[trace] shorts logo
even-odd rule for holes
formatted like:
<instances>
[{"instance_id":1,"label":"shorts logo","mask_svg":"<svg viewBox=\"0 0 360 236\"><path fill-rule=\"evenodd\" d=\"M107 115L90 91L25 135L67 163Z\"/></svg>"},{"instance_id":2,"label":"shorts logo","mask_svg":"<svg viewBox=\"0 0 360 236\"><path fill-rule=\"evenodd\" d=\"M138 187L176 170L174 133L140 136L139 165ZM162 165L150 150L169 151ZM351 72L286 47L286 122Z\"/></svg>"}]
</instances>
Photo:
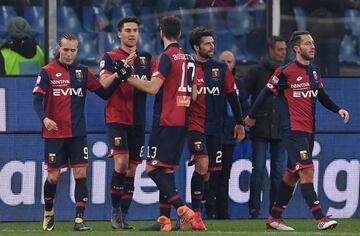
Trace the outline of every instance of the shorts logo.
<instances>
[{"instance_id":1,"label":"shorts logo","mask_svg":"<svg viewBox=\"0 0 360 236\"><path fill-rule=\"evenodd\" d=\"M154 159L151 163L152 165L156 165L158 162L155 160Z\"/></svg>"},{"instance_id":2,"label":"shorts logo","mask_svg":"<svg viewBox=\"0 0 360 236\"><path fill-rule=\"evenodd\" d=\"M220 76L220 73L219 68L212 68L212 77L214 80L218 80Z\"/></svg>"},{"instance_id":3,"label":"shorts logo","mask_svg":"<svg viewBox=\"0 0 360 236\"><path fill-rule=\"evenodd\" d=\"M80 82L83 80L83 75L81 70L75 70L75 75L77 80Z\"/></svg>"},{"instance_id":4,"label":"shorts logo","mask_svg":"<svg viewBox=\"0 0 360 236\"><path fill-rule=\"evenodd\" d=\"M195 151L201 151L202 149L202 142L201 141L198 141L194 142L194 147Z\"/></svg>"},{"instance_id":5,"label":"shorts logo","mask_svg":"<svg viewBox=\"0 0 360 236\"><path fill-rule=\"evenodd\" d=\"M305 161L306 160L308 159L308 154L306 150L302 150L301 152L300 150L300 156L301 160Z\"/></svg>"},{"instance_id":6,"label":"shorts logo","mask_svg":"<svg viewBox=\"0 0 360 236\"><path fill-rule=\"evenodd\" d=\"M122 142L122 138L120 137L115 137L114 140L114 145L117 146L121 146Z\"/></svg>"},{"instance_id":7,"label":"shorts logo","mask_svg":"<svg viewBox=\"0 0 360 236\"><path fill-rule=\"evenodd\" d=\"M146 64L146 58L144 57L139 57L140 62L141 66L145 66Z\"/></svg>"},{"instance_id":8,"label":"shorts logo","mask_svg":"<svg viewBox=\"0 0 360 236\"><path fill-rule=\"evenodd\" d=\"M295 169L295 170L299 170L300 169L300 165L298 164L296 164Z\"/></svg>"},{"instance_id":9,"label":"shorts logo","mask_svg":"<svg viewBox=\"0 0 360 236\"><path fill-rule=\"evenodd\" d=\"M55 163L56 161L56 154L54 153L49 153L48 158L48 163Z\"/></svg>"}]
</instances>

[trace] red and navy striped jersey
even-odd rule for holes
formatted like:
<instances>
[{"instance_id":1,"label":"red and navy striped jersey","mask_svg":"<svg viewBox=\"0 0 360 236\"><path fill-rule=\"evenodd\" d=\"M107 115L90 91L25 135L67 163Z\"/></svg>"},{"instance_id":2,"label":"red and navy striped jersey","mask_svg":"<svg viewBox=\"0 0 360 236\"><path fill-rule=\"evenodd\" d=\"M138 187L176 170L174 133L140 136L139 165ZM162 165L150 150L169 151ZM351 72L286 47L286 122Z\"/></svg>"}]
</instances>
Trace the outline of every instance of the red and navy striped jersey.
<instances>
[{"instance_id":1,"label":"red and navy striped jersey","mask_svg":"<svg viewBox=\"0 0 360 236\"><path fill-rule=\"evenodd\" d=\"M86 135L86 126L84 113L84 109L87 89L94 91L102 87L100 83L92 73L84 66L76 64L70 66L66 66L55 60L42 68L38 77L33 93L42 93L45 97L45 116L53 120L57 123L58 128L58 132L50 132L44 127L42 131L42 136L45 138L66 138Z\"/></svg>"},{"instance_id":2,"label":"red and navy striped jersey","mask_svg":"<svg viewBox=\"0 0 360 236\"><path fill-rule=\"evenodd\" d=\"M283 128L292 130L293 131L302 131L311 133L314 132L315 126L315 112L318 93L318 89L323 88L323 84L319 74L318 68L314 64L304 65L297 61L296 61L276 70L269 80L266 86L274 93L279 93L280 103L281 119Z\"/></svg>"},{"instance_id":3,"label":"red and navy striped jersey","mask_svg":"<svg viewBox=\"0 0 360 236\"><path fill-rule=\"evenodd\" d=\"M226 107L226 93L232 93L236 91L235 79L225 63L218 62L213 60L210 60L205 63L196 62L196 66L195 75L193 83L197 84L197 97L196 101L192 101L190 108L189 121L189 130L197 131L209 135L220 135L223 129L223 125Z\"/></svg>"},{"instance_id":4,"label":"red and navy striped jersey","mask_svg":"<svg viewBox=\"0 0 360 236\"><path fill-rule=\"evenodd\" d=\"M115 123L129 125L145 125L146 111L146 93L135 89L130 85L123 82L110 98L106 101L105 114L106 123ZM134 62L134 67L133 74L137 79L146 80L151 80L151 75L155 69L155 62L152 58L151 54L141 51L137 52L137 57ZM111 70L114 63L118 60L124 60L130 55L122 49L116 49L104 54L103 58L100 64L101 72L100 70L100 75L107 74L114 74Z\"/></svg>"},{"instance_id":5,"label":"red and navy striped jersey","mask_svg":"<svg viewBox=\"0 0 360 236\"><path fill-rule=\"evenodd\" d=\"M165 50L158 58L157 65L157 69L153 75L163 80L163 84L156 95L154 104L153 127L164 126L169 126L186 127L188 122L188 115L187 109L190 104L190 98L189 89L191 86L191 82L195 72L195 66L193 57L185 52L176 42L168 46Z\"/></svg>"}]
</instances>

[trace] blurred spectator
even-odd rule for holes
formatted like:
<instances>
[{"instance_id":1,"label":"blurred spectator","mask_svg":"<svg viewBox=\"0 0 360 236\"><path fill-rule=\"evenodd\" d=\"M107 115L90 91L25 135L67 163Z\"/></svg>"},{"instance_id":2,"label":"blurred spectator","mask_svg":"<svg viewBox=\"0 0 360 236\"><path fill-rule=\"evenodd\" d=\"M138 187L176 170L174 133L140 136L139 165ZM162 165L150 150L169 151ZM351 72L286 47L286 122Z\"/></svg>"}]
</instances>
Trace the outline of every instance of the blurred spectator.
<instances>
[{"instance_id":1,"label":"blurred spectator","mask_svg":"<svg viewBox=\"0 0 360 236\"><path fill-rule=\"evenodd\" d=\"M236 143L233 137L234 128L236 124L230 105L227 104L226 114L224 122L224 126L222 138L222 170L218 172L211 172L209 181L205 184L206 188L204 194L206 202L205 205L207 216L208 218L227 219L229 218L228 209L228 204L229 182L231 170L233 153ZM241 104L243 115L249 107L247 100L247 96L243 81L240 78L236 77L236 67L235 69L236 60L234 54L229 51L223 51L219 57L220 61L227 64L235 78L235 82L238 89L237 91Z\"/></svg>"},{"instance_id":2,"label":"blurred spectator","mask_svg":"<svg viewBox=\"0 0 360 236\"><path fill-rule=\"evenodd\" d=\"M252 158L252 171L250 181L250 191L249 208L251 218L257 218L261 213L261 193L265 174L267 153L270 149L271 160L270 171L270 202L269 209L273 204L275 200L278 185L280 184L283 172L285 157L285 150L281 140L280 117L280 111L277 97L274 95L268 97L257 113L255 126L250 129L250 137L252 141L252 147L253 151ZM267 44L268 54L261 59L258 65L252 68L245 77L245 84L247 91L251 96L251 105L253 105L259 93L264 87L272 74L274 73L275 69L285 62L287 46L285 40L279 37L274 36L269 39Z\"/></svg>"},{"instance_id":3,"label":"blurred spectator","mask_svg":"<svg viewBox=\"0 0 360 236\"><path fill-rule=\"evenodd\" d=\"M345 34L344 20L345 14L345 10L349 8L354 8L358 5L356 0L320 0L316 1L308 0L294 0L294 5L303 8L307 17L307 27L313 36L316 43L316 54L315 61L318 65L320 67L321 75L329 75L334 76L339 75L340 70L338 56L341 42Z\"/></svg>"},{"instance_id":4,"label":"blurred spectator","mask_svg":"<svg viewBox=\"0 0 360 236\"><path fill-rule=\"evenodd\" d=\"M161 14L166 13L168 10L170 6L171 2L171 0L158 0L154 1L144 0L132 0L131 3L132 8L135 15L140 15L141 10L143 6L151 6L155 7L156 13Z\"/></svg>"},{"instance_id":5,"label":"blurred spectator","mask_svg":"<svg viewBox=\"0 0 360 236\"><path fill-rule=\"evenodd\" d=\"M196 7L199 8L216 7L227 7L236 5L236 1L234 0L197 0L196 3Z\"/></svg>"},{"instance_id":6,"label":"blurred spectator","mask_svg":"<svg viewBox=\"0 0 360 236\"><path fill-rule=\"evenodd\" d=\"M22 75L37 74L39 69L44 65L44 54L42 50L38 45L36 41L33 37L31 33L31 28L28 22L24 18L20 17L13 17L8 23L8 29L9 39L1 46L0 51L0 74L5 75Z\"/></svg>"},{"instance_id":7,"label":"blurred spectator","mask_svg":"<svg viewBox=\"0 0 360 236\"><path fill-rule=\"evenodd\" d=\"M23 16L24 14L24 7L34 5L40 6L44 3L43 2L42 0L2 0L1 2L0 0L0 5L8 5L13 6L18 16Z\"/></svg>"}]
</instances>

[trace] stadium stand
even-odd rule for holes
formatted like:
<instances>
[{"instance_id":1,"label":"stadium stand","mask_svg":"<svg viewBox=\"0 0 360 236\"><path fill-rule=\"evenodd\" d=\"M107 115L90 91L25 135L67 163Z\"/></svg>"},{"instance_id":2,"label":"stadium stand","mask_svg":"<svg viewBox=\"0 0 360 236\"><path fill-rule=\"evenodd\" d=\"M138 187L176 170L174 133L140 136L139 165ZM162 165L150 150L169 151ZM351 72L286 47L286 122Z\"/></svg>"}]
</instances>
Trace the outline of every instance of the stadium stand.
<instances>
[{"instance_id":1,"label":"stadium stand","mask_svg":"<svg viewBox=\"0 0 360 236\"><path fill-rule=\"evenodd\" d=\"M6 25L9 19L18 15L17 14L15 11L14 7L5 5L1 5L3 6L0 6L0 31L6 32L7 30L7 25Z\"/></svg>"},{"instance_id":2,"label":"stadium stand","mask_svg":"<svg viewBox=\"0 0 360 236\"><path fill-rule=\"evenodd\" d=\"M78 32L82 32L84 31L81 25L78 17L75 11L72 7L66 6L58 6L57 11L57 28L58 32L71 32L75 33Z\"/></svg>"},{"instance_id":3,"label":"stadium stand","mask_svg":"<svg viewBox=\"0 0 360 236\"><path fill-rule=\"evenodd\" d=\"M31 26L33 32L42 33L44 32L44 12L43 7L39 6L26 6L24 9L24 18L28 21Z\"/></svg>"}]
</instances>

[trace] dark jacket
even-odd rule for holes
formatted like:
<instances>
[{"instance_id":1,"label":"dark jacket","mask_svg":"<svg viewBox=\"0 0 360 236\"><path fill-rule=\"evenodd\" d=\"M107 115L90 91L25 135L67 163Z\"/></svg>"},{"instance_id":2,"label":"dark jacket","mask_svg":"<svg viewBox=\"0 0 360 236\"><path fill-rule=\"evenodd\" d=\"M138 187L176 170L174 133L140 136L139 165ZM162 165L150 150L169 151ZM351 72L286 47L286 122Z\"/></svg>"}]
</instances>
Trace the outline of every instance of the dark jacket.
<instances>
[{"instance_id":1,"label":"dark jacket","mask_svg":"<svg viewBox=\"0 0 360 236\"><path fill-rule=\"evenodd\" d=\"M222 138L222 144L234 144L236 143L234 137L233 139L234 129L236 122L234 118L229 104L227 103L226 113L224 121L224 126ZM238 97L239 97L240 102L242 110L243 118L245 118L246 114L250 107L250 106L247 100L248 96L248 95L245 88L243 79L238 78L234 75L236 85L239 91ZM233 74L235 74L234 71Z\"/></svg>"},{"instance_id":2,"label":"dark jacket","mask_svg":"<svg viewBox=\"0 0 360 236\"><path fill-rule=\"evenodd\" d=\"M258 111L256 115L256 121L255 126L250 129L250 138L253 139L259 138L274 139L281 139L280 117L279 104L276 95L272 95L267 97L262 105ZM270 59L266 56L260 59L259 64L250 69L244 79L245 86L247 91L251 97L251 104L253 104L261 90L263 89L270 77L274 72L277 67L281 64Z\"/></svg>"}]
</instances>

